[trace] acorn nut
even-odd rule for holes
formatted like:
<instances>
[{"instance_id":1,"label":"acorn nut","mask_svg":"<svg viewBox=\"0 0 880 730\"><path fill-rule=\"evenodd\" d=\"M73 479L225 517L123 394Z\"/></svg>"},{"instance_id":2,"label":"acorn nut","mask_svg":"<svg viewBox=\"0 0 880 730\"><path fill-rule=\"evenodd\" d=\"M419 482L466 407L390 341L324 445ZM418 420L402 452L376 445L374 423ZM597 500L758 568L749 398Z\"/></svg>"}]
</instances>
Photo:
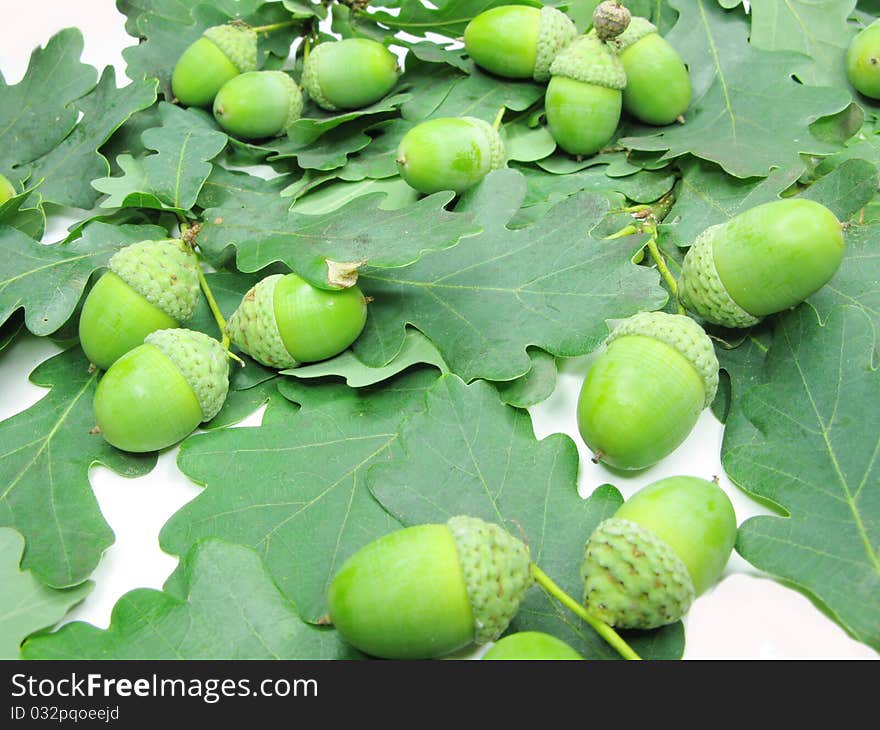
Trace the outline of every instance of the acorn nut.
<instances>
[{"instance_id":1,"label":"acorn nut","mask_svg":"<svg viewBox=\"0 0 880 730\"><path fill-rule=\"evenodd\" d=\"M250 28L238 22L208 28L203 35L186 49L178 60L172 72L171 83L174 96L185 106L210 106L219 90L226 82L242 73L253 71L257 69L257 34Z\"/></svg>"},{"instance_id":2,"label":"acorn nut","mask_svg":"<svg viewBox=\"0 0 880 730\"><path fill-rule=\"evenodd\" d=\"M840 222L828 208L811 200L792 198L763 204L738 214L725 223L712 226L699 235L685 257L679 284L679 296L685 307L712 323L733 328L750 327L766 316L795 306L826 284L839 268L844 253L844 241Z\"/></svg>"},{"instance_id":3,"label":"acorn nut","mask_svg":"<svg viewBox=\"0 0 880 730\"><path fill-rule=\"evenodd\" d=\"M1 205L17 194L15 188L9 180L0 173L0 205Z\"/></svg>"},{"instance_id":4,"label":"acorn nut","mask_svg":"<svg viewBox=\"0 0 880 730\"><path fill-rule=\"evenodd\" d=\"M574 24L563 12L551 7L538 8L522 5L504 5L482 12L471 20L465 28L464 41L466 51L478 66L494 74L509 78L533 79L540 82L547 81L550 76L550 65L557 54L575 38L577 31Z\"/></svg>"},{"instance_id":5,"label":"acorn nut","mask_svg":"<svg viewBox=\"0 0 880 730\"><path fill-rule=\"evenodd\" d=\"M846 54L846 71L849 81L861 94L874 99L880 98L880 20L876 20L868 26L860 31L851 41Z\"/></svg>"},{"instance_id":6,"label":"acorn nut","mask_svg":"<svg viewBox=\"0 0 880 730\"><path fill-rule=\"evenodd\" d=\"M150 452L171 446L190 434L201 422L212 419L223 405L228 391L228 368L226 354L219 342L201 333L183 329L163 329L148 335L143 343L117 360L99 381L94 398L94 414L98 430L111 445L122 450L132 452Z\"/></svg>"},{"instance_id":7,"label":"acorn nut","mask_svg":"<svg viewBox=\"0 0 880 730\"><path fill-rule=\"evenodd\" d=\"M729 498L716 483L689 476L677 476L658 481L640 490L621 506L613 516L599 524L586 543L581 570L584 586L584 604L590 613L614 627L634 629L652 629L675 622L688 611L695 598L718 581L731 555L737 532L736 516Z\"/></svg>"},{"instance_id":8,"label":"acorn nut","mask_svg":"<svg viewBox=\"0 0 880 730\"><path fill-rule=\"evenodd\" d=\"M90 291L84 302L79 321L80 343L89 361L105 371L121 356L143 343L146 336L157 330L177 327L191 317L199 298L199 285L196 260L185 243L177 239L139 242L122 248L111 257L108 264L109 268Z\"/></svg>"},{"instance_id":9,"label":"acorn nut","mask_svg":"<svg viewBox=\"0 0 880 730\"><path fill-rule=\"evenodd\" d=\"M338 354L350 346L360 334L366 322L366 300L357 286L333 290L318 289L294 273L285 275L272 275L258 282L244 297L240 305L227 322L227 333L234 344L263 365L278 369L295 367L301 363L322 360Z\"/></svg>"},{"instance_id":10,"label":"acorn nut","mask_svg":"<svg viewBox=\"0 0 880 730\"><path fill-rule=\"evenodd\" d=\"M497 641L481 658L485 660L583 660L582 656L566 643L549 634L538 632L530 631L510 634Z\"/></svg>"},{"instance_id":11,"label":"acorn nut","mask_svg":"<svg viewBox=\"0 0 880 730\"><path fill-rule=\"evenodd\" d=\"M357 109L373 104L383 98L396 84L399 71L396 56L378 41L360 38L351 38L342 40L321 43L313 48L304 63L302 78L302 86L315 103L326 110Z\"/></svg>"},{"instance_id":12,"label":"acorn nut","mask_svg":"<svg viewBox=\"0 0 880 730\"><path fill-rule=\"evenodd\" d=\"M620 117L622 104L622 91L627 83L626 73L619 59L608 49L607 45L594 37L582 36L570 44L553 62L550 69L551 79L546 91L545 104L548 127L553 138L562 149L573 155L590 155L596 153L614 137Z\"/></svg>"},{"instance_id":13,"label":"acorn nut","mask_svg":"<svg viewBox=\"0 0 880 730\"><path fill-rule=\"evenodd\" d=\"M289 75L282 71L253 71L236 76L224 84L214 99L213 112L217 121L224 130L238 137L248 140L272 137L282 134L301 114L303 101L300 89Z\"/></svg>"},{"instance_id":14,"label":"acorn nut","mask_svg":"<svg viewBox=\"0 0 880 730\"><path fill-rule=\"evenodd\" d=\"M344 563L333 579L329 589L328 600L332 621L344 640L365 653L377 657L397 659L439 658L473 643L485 644L501 635L515 615L532 580L527 546L497 525L467 516L456 516L444 524L428 524L402 529L379 538L359 550Z\"/></svg>"},{"instance_id":15,"label":"acorn nut","mask_svg":"<svg viewBox=\"0 0 880 730\"><path fill-rule=\"evenodd\" d=\"M643 312L624 320L615 327L606 341L607 347L594 362L583 383L577 407L578 427L583 440L594 452L595 460L620 469L643 469L659 461L678 447L689 435L703 409L712 403L717 389L719 367L711 340L695 321L686 316L655 312Z\"/></svg>"}]
</instances>

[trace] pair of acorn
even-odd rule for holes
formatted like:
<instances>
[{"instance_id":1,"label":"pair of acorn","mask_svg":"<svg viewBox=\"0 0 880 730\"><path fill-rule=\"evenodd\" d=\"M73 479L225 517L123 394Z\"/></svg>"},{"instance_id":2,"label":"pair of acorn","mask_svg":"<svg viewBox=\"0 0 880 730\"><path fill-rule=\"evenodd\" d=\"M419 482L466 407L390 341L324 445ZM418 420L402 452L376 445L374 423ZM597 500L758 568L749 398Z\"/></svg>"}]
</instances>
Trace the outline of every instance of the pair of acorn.
<instances>
[{"instance_id":1,"label":"pair of acorn","mask_svg":"<svg viewBox=\"0 0 880 730\"><path fill-rule=\"evenodd\" d=\"M344 639L365 654L385 658L412 659L441 657L472 644L482 645L500 637L516 615L529 588L536 582L546 587L542 574L531 562L528 546L499 526L473 517L455 516L446 523L414 526L390 533L361 548L344 563L330 583L328 601L331 621ZM650 629L675 622L687 612L695 599L719 579L732 551L738 525L730 499L716 483L688 476L666 478L639 491L619 508L615 515L599 524L586 543L581 566L583 605L592 620L616 628ZM530 632L500 643L486 658L579 658L576 652L557 639ZM631 648L626 656L636 658Z\"/></svg>"},{"instance_id":2,"label":"pair of acorn","mask_svg":"<svg viewBox=\"0 0 880 730\"><path fill-rule=\"evenodd\" d=\"M181 239L135 242L110 257L109 268L90 291L84 303L79 321L79 338L89 362L107 371L99 382L93 402L97 429L111 445L129 452L148 452L172 446L193 431L199 424L216 416L225 401L228 390L228 353L217 339L181 327L194 313L200 291L198 263L191 249ZM338 290L320 290L293 273L266 277L248 292L227 324L225 333L240 349L269 367L286 368L334 356L349 346L360 334L366 319L366 300L356 286Z\"/></svg>"},{"instance_id":3,"label":"pair of acorn","mask_svg":"<svg viewBox=\"0 0 880 730\"><path fill-rule=\"evenodd\" d=\"M302 113L303 99L300 89L288 73L275 70L257 70L257 30L238 21L224 25L211 27L182 53L172 72L172 91L180 103L188 106L213 107L214 116L224 130L244 139L257 139L281 135ZM314 102L324 109L332 111L362 108L383 98L397 82L398 70L396 57L382 44L369 39L348 39L318 44L305 59L301 84Z\"/></svg>"}]
</instances>

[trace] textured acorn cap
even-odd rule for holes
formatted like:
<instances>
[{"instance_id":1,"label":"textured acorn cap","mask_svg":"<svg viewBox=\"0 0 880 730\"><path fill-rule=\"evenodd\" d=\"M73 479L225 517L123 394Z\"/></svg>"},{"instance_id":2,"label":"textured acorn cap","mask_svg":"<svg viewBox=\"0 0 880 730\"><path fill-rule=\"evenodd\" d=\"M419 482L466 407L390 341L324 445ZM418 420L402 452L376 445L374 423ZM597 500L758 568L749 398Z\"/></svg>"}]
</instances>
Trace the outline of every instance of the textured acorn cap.
<instances>
[{"instance_id":1,"label":"textured acorn cap","mask_svg":"<svg viewBox=\"0 0 880 730\"><path fill-rule=\"evenodd\" d=\"M304 103L301 91L299 87L290 75L282 71L265 71L262 73L274 74L282 80L283 84L286 88L289 103L287 116L282 126L282 132L301 116Z\"/></svg>"},{"instance_id":2,"label":"textured acorn cap","mask_svg":"<svg viewBox=\"0 0 880 730\"><path fill-rule=\"evenodd\" d=\"M186 244L178 239L177 240L145 241L129 245L115 253L109 260L108 267L131 287L160 309L179 322L184 322L191 317L199 298L199 285L196 261Z\"/></svg>"},{"instance_id":3,"label":"textured acorn cap","mask_svg":"<svg viewBox=\"0 0 880 730\"><path fill-rule=\"evenodd\" d=\"M596 7L592 16L593 26L597 36L600 40L607 41L622 34L629 25L631 18L630 11L617 0L605 0Z\"/></svg>"},{"instance_id":4,"label":"textured acorn cap","mask_svg":"<svg viewBox=\"0 0 880 730\"><path fill-rule=\"evenodd\" d=\"M195 393L203 416L203 421L209 420L215 416L225 401L228 390L228 365L225 351L218 341L202 333L184 329L167 329L155 331L145 338L144 342L158 348L177 366Z\"/></svg>"},{"instance_id":5,"label":"textured acorn cap","mask_svg":"<svg viewBox=\"0 0 880 730\"><path fill-rule=\"evenodd\" d=\"M338 110L338 107L328 100L322 91L318 76L318 60L325 51L325 47L331 42L325 42L317 45L312 48L304 64L301 80L302 86L311 99L319 106L325 110L334 111Z\"/></svg>"},{"instance_id":6,"label":"textured acorn cap","mask_svg":"<svg viewBox=\"0 0 880 730\"><path fill-rule=\"evenodd\" d=\"M719 224L708 228L699 235L685 256L679 283L679 298L686 308L700 315L709 322L731 328L745 328L755 324L761 320L745 310L731 297L720 278L714 262L714 244L715 236L720 234L724 224Z\"/></svg>"},{"instance_id":7,"label":"textured acorn cap","mask_svg":"<svg viewBox=\"0 0 880 730\"><path fill-rule=\"evenodd\" d=\"M207 28L202 35L215 44L242 73L257 70L257 34L250 28L241 24L226 24Z\"/></svg>"},{"instance_id":8,"label":"textured acorn cap","mask_svg":"<svg viewBox=\"0 0 880 730\"><path fill-rule=\"evenodd\" d=\"M550 69L551 76L562 76L586 83L613 89L623 90L626 85L626 74L620 59L609 50L606 44L594 37L582 36L575 40L555 58Z\"/></svg>"},{"instance_id":9,"label":"textured acorn cap","mask_svg":"<svg viewBox=\"0 0 880 730\"><path fill-rule=\"evenodd\" d=\"M455 516L447 522L455 541L475 622L475 643L482 644L495 640L507 627L516 614L527 590L532 584L529 550L524 544L497 525L473 517Z\"/></svg>"},{"instance_id":10,"label":"textured acorn cap","mask_svg":"<svg viewBox=\"0 0 880 730\"><path fill-rule=\"evenodd\" d=\"M675 315L657 311L639 313L619 323L607 338L607 343L628 335L648 336L661 341L673 348L691 362L703 381L705 394L704 407L708 407L714 399L717 390L719 375L719 365L712 342L701 326L687 315Z\"/></svg>"},{"instance_id":11,"label":"textured acorn cap","mask_svg":"<svg viewBox=\"0 0 880 730\"><path fill-rule=\"evenodd\" d=\"M600 523L586 544L581 570L584 586L584 603L591 614L617 628L650 629L674 622L686 613L695 598L695 588L686 567L670 546L652 532L629 520L610 518Z\"/></svg>"},{"instance_id":12,"label":"textured acorn cap","mask_svg":"<svg viewBox=\"0 0 880 730\"><path fill-rule=\"evenodd\" d=\"M259 282L246 293L239 307L228 320L226 329L231 341L243 351L262 364L275 369L292 368L299 364L290 354L285 347L275 318L274 307L274 295L276 284L284 275L276 274L265 278Z\"/></svg>"},{"instance_id":13,"label":"textured acorn cap","mask_svg":"<svg viewBox=\"0 0 880 730\"><path fill-rule=\"evenodd\" d=\"M577 30L571 19L564 13L553 7L545 6L540 10L539 31L537 45L537 52L533 76L534 80L540 82L547 81L550 77L550 68L552 63L561 50L567 46L577 36Z\"/></svg>"},{"instance_id":14,"label":"textured acorn cap","mask_svg":"<svg viewBox=\"0 0 880 730\"><path fill-rule=\"evenodd\" d=\"M463 117L462 119L469 122L482 130L486 137L490 148L490 170L498 169L504 166L505 160L505 149L503 141L498 131L489 123L484 120L474 117Z\"/></svg>"},{"instance_id":15,"label":"textured acorn cap","mask_svg":"<svg viewBox=\"0 0 880 730\"><path fill-rule=\"evenodd\" d=\"M609 47L613 49L616 53L620 53L643 38L649 35L657 32L657 27L645 18L637 16L633 16L625 30L619 35L607 41Z\"/></svg>"}]
</instances>

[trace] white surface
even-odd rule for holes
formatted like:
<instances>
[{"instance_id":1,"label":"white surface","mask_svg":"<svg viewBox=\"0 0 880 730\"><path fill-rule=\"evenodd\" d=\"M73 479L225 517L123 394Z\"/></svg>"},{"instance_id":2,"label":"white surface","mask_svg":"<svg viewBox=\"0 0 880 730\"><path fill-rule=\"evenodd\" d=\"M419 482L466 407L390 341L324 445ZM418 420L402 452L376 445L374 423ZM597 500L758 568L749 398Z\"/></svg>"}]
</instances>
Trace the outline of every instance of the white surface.
<instances>
[{"instance_id":1,"label":"white surface","mask_svg":"<svg viewBox=\"0 0 880 730\"><path fill-rule=\"evenodd\" d=\"M695 603L687 618L687 658L877 658L877 653L848 637L842 629L816 609L805 597L764 577L734 553L727 570L727 578ZM201 491L175 468L176 449L162 455L154 472L137 479L124 479L98 466L89 475L102 511L117 537L94 573L95 591L68 617L107 627L114 602L124 593L136 587L160 588L178 561L159 550L158 532L167 519ZM634 476L622 477L590 462L589 454L577 435L575 412L578 391L590 359L580 358L562 364L557 389L548 401L531 410L538 438L560 431L570 434L580 448L581 464L578 489L585 496L602 483L613 483L627 497L641 487L663 477L678 474L720 478L721 484L733 501L739 521L767 512L744 496L725 477L719 460L722 428L707 409L694 432L676 452L656 466ZM34 0L19 4L0 27L0 69L8 84L16 83L24 74L31 51L63 27L81 27L85 40L84 61L100 68L109 64L117 67L117 84L125 81L121 49L136 42L124 33L124 20L110 0L73 3L68 0ZM34 366L59 350L50 342L25 334L0 356L0 420L33 405L46 392L26 380ZM59 216L50 218L46 242L58 240L75 217ZM241 425L258 424L258 413Z\"/></svg>"}]
</instances>

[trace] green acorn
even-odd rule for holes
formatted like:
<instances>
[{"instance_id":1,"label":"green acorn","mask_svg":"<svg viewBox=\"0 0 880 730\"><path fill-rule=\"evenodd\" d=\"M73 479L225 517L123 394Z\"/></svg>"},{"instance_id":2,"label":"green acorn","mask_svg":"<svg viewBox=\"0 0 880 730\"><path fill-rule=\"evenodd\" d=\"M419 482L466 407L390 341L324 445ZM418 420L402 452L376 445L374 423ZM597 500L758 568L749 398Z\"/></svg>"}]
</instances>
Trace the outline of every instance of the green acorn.
<instances>
[{"instance_id":1,"label":"green acorn","mask_svg":"<svg viewBox=\"0 0 880 730\"><path fill-rule=\"evenodd\" d=\"M629 26L631 19L630 11L617 0L606 0L595 7L592 18L596 36L604 42L621 35Z\"/></svg>"},{"instance_id":2,"label":"green acorn","mask_svg":"<svg viewBox=\"0 0 880 730\"><path fill-rule=\"evenodd\" d=\"M613 517L600 523L587 542L581 569L584 586L584 603L589 613L617 628L651 629L675 622L686 613L695 599L719 579L731 554L737 531L736 517L730 500L718 484L694 477L678 476L658 481L640 490L619 508Z\"/></svg>"},{"instance_id":3,"label":"green acorn","mask_svg":"<svg viewBox=\"0 0 880 730\"><path fill-rule=\"evenodd\" d=\"M335 576L329 588L328 601L333 624L345 640L363 652L378 657L407 659L440 657L473 643L482 644L495 640L506 628L516 613L531 582L529 550L523 543L498 526L473 517L457 516L445 523L415 526L388 534L363 547L346 561Z\"/></svg>"},{"instance_id":4,"label":"green acorn","mask_svg":"<svg viewBox=\"0 0 880 730\"><path fill-rule=\"evenodd\" d=\"M324 290L313 286L295 274L291 273L286 275L272 275L258 282L244 297L240 305L227 322L227 333L234 344L263 365L278 369L295 367L301 363L322 360L338 354L350 346L362 331L366 320L366 300L357 285L335 290Z\"/></svg>"},{"instance_id":5,"label":"green acorn","mask_svg":"<svg viewBox=\"0 0 880 730\"><path fill-rule=\"evenodd\" d=\"M191 317L199 298L199 285L197 263L189 248L182 240L143 241L122 248L109 259L108 268L88 294L82 308L79 323L79 336L81 345L90 362L105 370L124 354L143 343L146 336L157 330L177 327Z\"/></svg>"},{"instance_id":6,"label":"green acorn","mask_svg":"<svg viewBox=\"0 0 880 730\"><path fill-rule=\"evenodd\" d=\"M598 151L613 138L620 118L622 103L622 92L628 81L622 64L603 42L588 36L582 36L573 42L554 60L550 70L552 76L546 92L545 104L548 127L553 138L562 149L573 155L590 155Z\"/></svg>"},{"instance_id":7,"label":"green acorn","mask_svg":"<svg viewBox=\"0 0 880 730\"><path fill-rule=\"evenodd\" d=\"M546 6L539 9L523 5L504 5L482 12L471 20L465 29L464 38L465 49L477 65L497 75L509 78L532 78L540 83L550 78L550 66L557 54L575 38L577 32L573 22L563 13L555 8Z\"/></svg>"},{"instance_id":8,"label":"green acorn","mask_svg":"<svg viewBox=\"0 0 880 730\"><path fill-rule=\"evenodd\" d=\"M759 205L735 216L725 223L710 227L700 234L685 256L679 286L679 295L684 306L710 322L732 328L747 327L757 323L762 317L794 307L826 284L838 269L843 257L844 243L841 224L830 210L815 201L791 198Z\"/></svg>"},{"instance_id":9,"label":"green acorn","mask_svg":"<svg viewBox=\"0 0 880 730\"><path fill-rule=\"evenodd\" d=\"M288 74L282 71L253 71L236 76L224 84L214 99L213 112L216 120L224 130L240 138L248 140L279 136L300 116L303 106L302 94L298 86Z\"/></svg>"},{"instance_id":10,"label":"green acorn","mask_svg":"<svg viewBox=\"0 0 880 730\"><path fill-rule=\"evenodd\" d=\"M876 20L860 31L851 41L846 54L846 73L851 84L862 94L873 99L880 99L880 20Z\"/></svg>"},{"instance_id":11,"label":"green acorn","mask_svg":"<svg viewBox=\"0 0 880 730\"><path fill-rule=\"evenodd\" d=\"M574 649L564 642L549 634L531 631L511 634L506 636L495 643L481 658L485 660L580 660L584 659Z\"/></svg>"},{"instance_id":12,"label":"green acorn","mask_svg":"<svg viewBox=\"0 0 880 730\"><path fill-rule=\"evenodd\" d=\"M17 194L15 188L9 180L0 173L0 205L1 205Z\"/></svg>"},{"instance_id":13,"label":"green acorn","mask_svg":"<svg viewBox=\"0 0 880 730\"><path fill-rule=\"evenodd\" d=\"M159 450L175 444L190 433L202 422L212 419L223 405L228 391L228 368L226 354L219 342L201 333L183 329L165 329L149 334L142 344L119 358L100 380L94 396L94 412L97 429L110 444L122 450L137 453Z\"/></svg>"},{"instance_id":14,"label":"green acorn","mask_svg":"<svg viewBox=\"0 0 880 730\"><path fill-rule=\"evenodd\" d=\"M315 103L327 110L358 109L377 102L390 92L397 82L399 70L396 56L382 44L374 40L359 38L349 38L344 40L321 43L312 49L304 64L302 78L302 86Z\"/></svg>"},{"instance_id":15,"label":"green acorn","mask_svg":"<svg viewBox=\"0 0 880 730\"><path fill-rule=\"evenodd\" d=\"M607 348L599 355L584 380L577 407L579 431L585 443L593 450L596 460L621 469L642 469L659 461L680 445L691 432L702 410L712 403L717 389L719 366L711 340L695 321L686 316L654 311L634 315L617 325L607 339Z\"/></svg>"},{"instance_id":16,"label":"green acorn","mask_svg":"<svg viewBox=\"0 0 880 730\"><path fill-rule=\"evenodd\" d=\"M222 85L239 74L257 70L257 34L250 28L237 22L208 28L201 37L187 48L178 60L173 70L171 80L173 95L185 106L210 106Z\"/></svg>"},{"instance_id":17,"label":"green acorn","mask_svg":"<svg viewBox=\"0 0 880 730\"><path fill-rule=\"evenodd\" d=\"M430 119L411 128L401 141L397 151L397 162L400 175L415 190L427 194L445 190L461 193L480 182L490 171L505 166L504 144L497 130L486 121L472 117Z\"/></svg>"}]
</instances>

